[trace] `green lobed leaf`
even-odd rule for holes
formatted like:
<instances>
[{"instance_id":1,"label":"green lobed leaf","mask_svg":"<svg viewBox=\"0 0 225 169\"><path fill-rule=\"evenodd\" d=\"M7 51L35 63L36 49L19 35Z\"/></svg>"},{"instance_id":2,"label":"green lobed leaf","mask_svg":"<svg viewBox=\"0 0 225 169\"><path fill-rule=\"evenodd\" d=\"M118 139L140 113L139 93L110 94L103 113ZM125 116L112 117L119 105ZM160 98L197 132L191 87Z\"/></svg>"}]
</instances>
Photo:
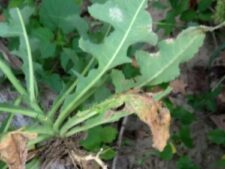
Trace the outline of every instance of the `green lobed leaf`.
<instances>
[{"instance_id":1,"label":"green lobed leaf","mask_svg":"<svg viewBox=\"0 0 225 169\"><path fill-rule=\"evenodd\" d=\"M100 135L101 131L101 127L97 127L93 128L89 130L88 131L88 135L86 139L81 141L80 143L85 149L94 151L95 150L99 148L100 148L101 144L101 139Z\"/></svg>"},{"instance_id":2,"label":"green lobed leaf","mask_svg":"<svg viewBox=\"0 0 225 169\"><path fill-rule=\"evenodd\" d=\"M206 10L212 5L213 1L214 0L201 0L198 4L198 9L201 13L202 12Z\"/></svg>"},{"instance_id":3,"label":"green lobed leaf","mask_svg":"<svg viewBox=\"0 0 225 169\"><path fill-rule=\"evenodd\" d=\"M100 87L102 88L97 89L94 95L93 104L102 102L103 101L110 97L112 94L109 89L105 86Z\"/></svg>"},{"instance_id":4,"label":"green lobed leaf","mask_svg":"<svg viewBox=\"0 0 225 169\"><path fill-rule=\"evenodd\" d=\"M148 53L144 51L138 51L136 54L136 58L137 62L140 67L140 70L142 75L134 78L135 82L131 79L125 79L125 78L122 72L117 70L113 70L111 76L115 87L117 91L123 91L129 89L133 87L142 87L146 85L155 85L173 80L178 76L180 72L179 67L180 64L192 58L202 44L205 36L204 32L200 28L196 27L197 28L189 28L180 33L176 39L169 39L161 41L158 45L159 51L155 53Z\"/></svg>"},{"instance_id":5,"label":"green lobed leaf","mask_svg":"<svg viewBox=\"0 0 225 169\"><path fill-rule=\"evenodd\" d=\"M61 91L63 87L63 83L64 83L62 79L59 74L54 73L50 74L46 72L47 73L44 73L42 78L43 78L42 80L48 85L49 85L50 88L57 93L61 93L59 92Z\"/></svg>"},{"instance_id":6,"label":"green lobed leaf","mask_svg":"<svg viewBox=\"0 0 225 169\"><path fill-rule=\"evenodd\" d=\"M221 93L221 89L223 88L219 87L217 88L213 91L208 91L201 93L200 93L197 95L190 95L186 98L188 98L188 102L193 108L197 110L206 111L215 112L216 110L216 100L217 96Z\"/></svg>"},{"instance_id":7,"label":"green lobed leaf","mask_svg":"<svg viewBox=\"0 0 225 169\"><path fill-rule=\"evenodd\" d=\"M184 144L186 146L189 148L192 148L193 146L193 140L191 136L191 132L189 127L185 126L182 126L179 132L179 136L181 140Z\"/></svg>"},{"instance_id":8,"label":"green lobed leaf","mask_svg":"<svg viewBox=\"0 0 225 169\"><path fill-rule=\"evenodd\" d=\"M135 87L135 83L132 79L130 80L125 79L124 75L123 75L122 71L117 70L113 70L111 73L111 75L112 81L115 87L116 91L116 93L119 93L127 90L133 87L134 85Z\"/></svg>"},{"instance_id":9,"label":"green lobed leaf","mask_svg":"<svg viewBox=\"0 0 225 169\"><path fill-rule=\"evenodd\" d=\"M60 57L60 62L63 69L67 72L68 72L72 69L78 73L76 74L81 74L81 73L85 66L85 62L83 58L84 57L79 57L74 49L68 48L63 48L63 52L62 50Z\"/></svg>"},{"instance_id":10,"label":"green lobed leaf","mask_svg":"<svg viewBox=\"0 0 225 169\"><path fill-rule=\"evenodd\" d=\"M147 0L132 0L128 1L114 0L112 1L108 1L104 4L96 4L92 5L89 9L90 14L94 17L102 21L106 22L110 24L114 27L114 31L106 38L102 44L95 44L87 40L81 39L79 44L82 49L87 52L93 55L98 61L98 68L91 71L90 72L87 77L78 78L78 82L76 92L68 97L65 102L64 106L62 108L63 111L56 122L57 128L69 112L75 107L74 104L84 96L103 76L106 72L114 67L125 63L129 63L131 61L127 56L127 51L129 46L136 43L141 42L147 42L153 44L157 43L157 38L156 34L152 32L152 20L149 14L145 9L147 5Z\"/></svg>"},{"instance_id":11,"label":"green lobed leaf","mask_svg":"<svg viewBox=\"0 0 225 169\"><path fill-rule=\"evenodd\" d=\"M87 23L80 16L80 7L76 4L74 0L68 0L64 1L60 0L45 0L41 2L40 11L40 21L46 26L54 31L58 29L61 29L64 33L68 33L76 29L80 34L85 36L88 28Z\"/></svg>"},{"instance_id":12,"label":"green lobed leaf","mask_svg":"<svg viewBox=\"0 0 225 169\"><path fill-rule=\"evenodd\" d=\"M215 162L214 163L215 168L221 169L225 168L225 159L222 159L218 160Z\"/></svg>"},{"instance_id":13,"label":"green lobed leaf","mask_svg":"<svg viewBox=\"0 0 225 169\"><path fill-rule=\"evenodd\" d=\"M104 150L101 155L100 154L101 159L105 160L109 160L113 159L116 155L116 151L112 148L107 146L104 146Z\"/></svg>"},{"instance_id":14,"label":"green lobed leaf","mask_svg":"<svg viewBox=\"0 0 225 169\"><path fill-rule=\"evenodd\" d=\"M103 127L99 126L94 128L93 128L88 131L88 136L85 140L81 141L81 145L87 149L88 150L93 150L91 151L101 148L104 143L110 143L114 141L117 135L117 130L115 128L111 127Z\"/></svg>"},{"instance_id":15,"label":"green lobed leaf","mask_svg":"<svg viewBox=\"0 0 225 169\"><path fill-rule=\"evenodd\" d=\"M175 107L177 108L173 108L171 111L172 116L174 119L178 119L181 123L181 124L185 125L189 125L192 124L192 123L196 118L195 114L188 111L181 107Z\"/></svg>"},{"instance_id":16,"label":"green lobed leaf","mask_svg":"<svg viewBox=\"0 0 225 169\"><path fill-rule=\"evenodd\" d=\"M196 11L192 10L186 10L188 11L183 12L180 17L182 20L187 22L194 21L197 17Z\"/></svg>"},{"instance_id":17,"label":"green lobed leaf","mask_svg":"<svg viewBox=\"0 0 225 169\"><path fill-rule=\"evenodd\" d=\"M158 46L159 47L159 51L155 53L149 53L142 51L138 51L136 54L136 58L139 65L141 65L140 68L142 75L136 79L138 82L138 88L148 84L151 85L156 85L161 83L170 81L174 79L180 74L179 65L180 64L190 59L197 53L198 49L202 46L205 35L203 31L199 28L193 27L195 28L189 28L181 32L176 39L169 39L161 41Z\"/></svg>"},{"instance_id":18,"label":"green lobed leaf","mask_svg":"<svg viewBox=\"0 0 225 169\"><path fill-rule=\"evenodd\" d=\"M3 37L21 37L23 34L23 32L20 21L16 8L14 8L9 10L9 17L8 22L1 22L0 25L0 36ZM29 7L26 7L21 10L21 13L25 24L27 24L30 16L32 15L33 11L33 9ZM24 41L22 41L22 44L24 44Z\"/></svg>"},{"instance_id":19,"label":"green lobed leaf","mask_svg":"<svg viewBox=\"0 0 225 169\"><path fill-rule=\"evenodd\" d=\"M166 160L171 160L172 159L174 154L173 153L173 149L171 145L172 144L167 144L167 145L162 152L161 151L159 155L161 159Z\"/></svg>"},{"instance_id":20,"label":"green lobed leaf","mask_svg":"<svg viewBox=\"0 0 225 169\"><path fill-rule=\"evenodd\" d=\"M53 57L55 56L56 46L53 42L50 42L53 40L54 36L53 32L49 29L45 27L40 27L33 30L32 29L32 34L33 38L36 42L37 47L41 54L41 57L45 59L48 58Z\"/></svg>"},{"instance_id":21,"label":"green lobed leaf","mask_svg":"<svg viewBox=\"0 0 225 169\"><path fill-rule=\"evenodd\" d=\"M104 143L109 143L113 142L116 138L117 134L117 130L115 128L111 127L104 127L101 133L102 141Z\"/></svg>"},{"instance_id":22,"label":"green lobed leaf","mask_svg":"<svg viewBox=\"0 0 225 169\"><path fill-rule=\"evenodd\" d=\"M181 157L177 162L177 169L199 169L199 167L193 163L191 159L189 157L185 156Z\"/></svg>"},{"instance_id":23,"label":"green lobed leaf","mask_svg":"<svg viewBox=\"0 0 225 169\"><path fill-rule=\"evenodd\" d=\"M0 162L0 169L7 169L7 167L5 163L1 161Z\"/></svg>"},{"instance_id":24,"label":"green lobed leaf","mask_svg":"<svg viewBox=\"0 0 225 169\"><path fill-rule=\"evenodd\" d=\"M225 145L225 131L221 129L216 129L214 130L210 132L209 132L208 136L209 140L216 144L218 144Z\"/></svg>"}]
</instances>

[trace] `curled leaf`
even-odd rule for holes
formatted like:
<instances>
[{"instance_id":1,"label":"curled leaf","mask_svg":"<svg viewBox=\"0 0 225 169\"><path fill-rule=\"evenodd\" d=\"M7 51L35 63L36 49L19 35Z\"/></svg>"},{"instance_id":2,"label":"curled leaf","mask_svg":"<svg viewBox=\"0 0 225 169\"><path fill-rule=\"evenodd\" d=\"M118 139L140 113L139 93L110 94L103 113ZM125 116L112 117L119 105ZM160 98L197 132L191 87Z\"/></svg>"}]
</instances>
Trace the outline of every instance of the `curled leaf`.
<instances>
[{"instance_id":1,"label":"curled leaf","mask_svg":"<svg viewBox=\"0 0 225 169\"><path fill-rule=\"evenodd\" d=\"M151 130L153 138L153 147L159 150L160 151L162 151L166 145L170 135L169 132L171 118L169 110L167 108L163 106L162 102L158 101L155 101L151 95L149 94L143 93L139 93L135 91L132 91L133 94L131 96L128 103L137 114L140 119L148 125Z\"/></svg>"},{"instance_id":2,"label":"curled leaf","mask_svg":"<svg viewBox=\"0 0 225 169\"><path fill-rule=\"evenodd\" d=\"M25 165L27 156L27 150L26 146L28 141L37 137L36 133L31 133L19 131L9 132L1 141L0 144L0 159L7 163L9 169L25 169Z\"/></svg>"}]
</instances>

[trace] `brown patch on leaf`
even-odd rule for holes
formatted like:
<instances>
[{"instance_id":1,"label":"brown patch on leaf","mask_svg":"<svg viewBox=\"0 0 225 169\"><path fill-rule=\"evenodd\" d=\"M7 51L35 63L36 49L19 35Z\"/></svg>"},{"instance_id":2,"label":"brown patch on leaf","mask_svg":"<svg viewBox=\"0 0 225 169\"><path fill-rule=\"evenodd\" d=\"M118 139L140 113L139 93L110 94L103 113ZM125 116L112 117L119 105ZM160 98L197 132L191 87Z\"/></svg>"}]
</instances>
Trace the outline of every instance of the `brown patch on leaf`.
<instances>
[{"instance_id":1,"label":"brown patch on leaf","mask_svg":"<svg viewBox=\"0 0 225 169\"><path fill-rule=\"evenodd\" d=\"M159 150L160 151L162 151L166 145L170 135L169 131L171 119L170 113L168 109L164 107L162 103L158 101L155 101L149 94L139 93L134 93L134 94L131 98L129 104L134 110L142 121L143 121L148 125L151 130L153 138L153 147Z\"/></svg>"},{"instance_id":2,"label":"brown patch on leaf","mask_svg":"<svg viewBox=\"0 0 225 169\"><path fill-rule=\"evenodd\" d=\"M27 156L27 150L26 146L28 141L32 139L36 138L37 135L34 133L30 133L19 131L9 132L1 141L0 144L0 159L7 163L9 169L25 169L25 165Z\"/></svg>"}]
</instances>

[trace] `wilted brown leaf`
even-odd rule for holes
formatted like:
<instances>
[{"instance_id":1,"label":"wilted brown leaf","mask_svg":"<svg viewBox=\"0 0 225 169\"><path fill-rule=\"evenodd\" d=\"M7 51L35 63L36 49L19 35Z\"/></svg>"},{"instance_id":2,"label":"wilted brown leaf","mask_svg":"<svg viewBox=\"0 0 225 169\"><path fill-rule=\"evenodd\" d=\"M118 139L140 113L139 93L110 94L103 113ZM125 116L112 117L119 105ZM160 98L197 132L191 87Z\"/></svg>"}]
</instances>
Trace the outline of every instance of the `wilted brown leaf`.
<instances>
[{"instance_id":1,"label":"wilted brown leaf","mask_svg":"<svg viewBox=\"0 0 225 169\"><path fill-rule=\"evenodd\" d=\"M170 113L168 109L164 107L162 103L158 101L156 101L148 94L140 93L136 93L134 92L132 97L130 97L129 104L139 117L139 118L147 124L151 130L153 138L153 147L159 150L160 151L162 151L166 145L170 135L169 132L170 125L171 119Z\"/></svg>"},{"instance_id":2,"label":"wilted brown leaf","mask_svg":"<svg viewBox=\"0 0 225 169\"><path fill-rule=\"evenodd\" d=\"M25 169L25 166L27 154L27 150L26 146L28 141L32 139L36 138L37 135L35 133L31 133L19 131L9 132L1 141L0 144L0 159L7 163L9 169Z\"/></svg>"}]
</instances>

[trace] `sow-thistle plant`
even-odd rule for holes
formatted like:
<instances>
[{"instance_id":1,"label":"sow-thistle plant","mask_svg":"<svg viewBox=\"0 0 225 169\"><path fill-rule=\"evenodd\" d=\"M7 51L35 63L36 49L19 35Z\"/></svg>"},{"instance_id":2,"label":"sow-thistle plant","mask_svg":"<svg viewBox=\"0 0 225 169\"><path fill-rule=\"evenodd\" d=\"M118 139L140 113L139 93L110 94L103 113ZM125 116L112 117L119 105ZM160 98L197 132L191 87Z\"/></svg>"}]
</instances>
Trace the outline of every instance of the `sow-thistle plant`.
<instances>
[{"instance_id":1,"label":"sow-thistle plant","mask_svg":"<svg viewBox=\"0 0 225 169\"><path fill-rule=\"evenodd\" d=\"M215 11L214 18L215 22L220 23L225 21L225 1L223 0L217 0L216 8Z\"/></svg>"},{"instance_id":2,"label":"sow-thistle plant","mask_svg":"<svg viewBox=\"0 0 225 169\"><path fill-rule=\"evenodd\" d=\"M1 158L10 165L9 157L6 154L6 144L11 144L11 141L3 141L7 138L12 137L15 133L26 140L32 137L26 133L32 133L36 135L27 143L31 146L50 139L58 137L65 138L92 128L96 126L117 121L122 118L131 114L135 113L145 122L149 125L153 135L153 146L161 151L165 146L169 136L170 113L162 104L159 100L168 93L168 89L159 93L144 93L140 90L146 86L153 86L173 80L179 75L179 64L189 60L194 56L202 45L205 37L205 29L201 27L192 27L182 31L176 38L162 40L158 42L158 38L152 29L152 19L150 15L146 10L147 4L147 0L109 0L102 4L96 3L92 4L88 9L89 14L95 19L108 24L112 28L110 32L101 43L95 43L90 40L84 30L88 27L82 18L78 15L74 17L57 18L57 14L53 16L45 11L50 11L49 4L58 4L63 1L47 0L41 4L40 11L40 18L44 25L54 30L61 29L65 34L76 28L81 36L78 44L80 49L92 56L92 58L86 68L75 80L72 75L73 83L55 99L54 103L46 113L40 104L38 89L39 86L36 79L35 65L33 59L31 45L26 27L34 10L29 7L10 9L8 17L6 21L0 23L0 36L6 38L16 37L19 38L19 48L11 52L20 57L23 62L22 70L25 76L25 86L22 79L18 79L7 63L1 57L0 62L0 68L4 74L18 93L18 99L14 104L8 103L0 104L0 111L9 113L13 115L18 114L32 118L35 122L32 126L28 126L21 129L17 132L7 133L8 127L4 131L0 145L0 150ZM95 93L96 89L101 88L105 80L111 78L115 91L114 95L102 102L95 104L89 108L85 109L80 109L81 105ZM132 63L132 59L136 60L140 73L135 77L127 79L120 68L123 65ZM135 51L134 58L128 55L128 49L138 43L143 43L157 47L158 52L150 52L142 50ZM97 62L97 67L90 66L93 62ZM74 3L72 0L69 1L63 5ZM10 124L12 118L8 118L8 124ZM71 5L68 6L69 12Z\"/></svg>"}]
</instances>

